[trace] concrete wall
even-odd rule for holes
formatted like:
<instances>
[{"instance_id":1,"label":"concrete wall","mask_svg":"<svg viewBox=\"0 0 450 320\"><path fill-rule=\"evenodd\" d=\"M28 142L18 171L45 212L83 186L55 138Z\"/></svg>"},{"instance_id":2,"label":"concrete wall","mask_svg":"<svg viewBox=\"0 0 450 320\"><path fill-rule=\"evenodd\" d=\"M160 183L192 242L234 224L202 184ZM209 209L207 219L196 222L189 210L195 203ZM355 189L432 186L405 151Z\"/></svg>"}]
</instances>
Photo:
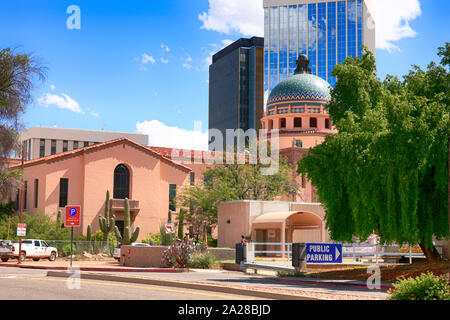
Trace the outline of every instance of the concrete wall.
<instances>
[{"instance_id":1,"label":"concrete wall","mask_svg":"<svg viewBox=\"0 0 450 320\"><path fill-rule=\"evenodd\" d=\"M122 246L120 250L120 265L125 266L131 267L154 268L159 268L166 267L161 261L163 252L168 248L164 246L141 247L131 246Z\"/></svg>"}]
</instances>

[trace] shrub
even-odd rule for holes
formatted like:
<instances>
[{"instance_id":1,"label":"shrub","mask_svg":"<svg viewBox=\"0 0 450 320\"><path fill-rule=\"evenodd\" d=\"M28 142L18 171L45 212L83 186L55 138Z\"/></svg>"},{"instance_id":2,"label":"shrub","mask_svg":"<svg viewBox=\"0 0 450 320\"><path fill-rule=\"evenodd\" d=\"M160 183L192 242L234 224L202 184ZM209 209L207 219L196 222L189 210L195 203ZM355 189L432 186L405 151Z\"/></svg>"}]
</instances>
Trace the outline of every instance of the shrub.
<instances>
[{"instance_id":1,"label":"shrub","mask_svg":"<svg viewBox=\"0 0 450 320\"><path fill-rule=\"evenodd\" d=\"M192 253L189 263L189 267L193 268L206 269L210 269L217 265L217 261L216 256L206 252L197 252L193 254Z\"/></svg>"},{"instance_id":2,"label":"shrub","mask_svg":"<svg viewBox=\"0 0 450 320\"><path fill-rule=\"evenodd\" d=\"M388 291L389 296L390 294L389 300L450 300L450 288L448 280L445 276L435 276L433 273L429 272L420 275L419 277L407 279L403 277L393 284L394 288Z\"/></svg>"},{"instance_id":3,"label":"shrub","mask_svg":"<svg viewBox=\"0 0 450 320\"><path fill-rule=\"evenodd\" d=\"M199 245L193 242L188 239L178 240L166 250L163 253L162 259L162 263L169 267L182 268L188 268L190 260L192 254L201 250Z\"/></svg>"},{"instance_id":4,"label":"shrub","mask_svg":"<svg viewBox=\"0 0 450 320\"><path fill-rule=\"evenodd\" d=\"M149 236L141 241L143 243L147 243L153 245L160 245L162 244L161 239L161 233L157 232L159 233L151 234L149 234Z\"/></svg>"}]
</instances>

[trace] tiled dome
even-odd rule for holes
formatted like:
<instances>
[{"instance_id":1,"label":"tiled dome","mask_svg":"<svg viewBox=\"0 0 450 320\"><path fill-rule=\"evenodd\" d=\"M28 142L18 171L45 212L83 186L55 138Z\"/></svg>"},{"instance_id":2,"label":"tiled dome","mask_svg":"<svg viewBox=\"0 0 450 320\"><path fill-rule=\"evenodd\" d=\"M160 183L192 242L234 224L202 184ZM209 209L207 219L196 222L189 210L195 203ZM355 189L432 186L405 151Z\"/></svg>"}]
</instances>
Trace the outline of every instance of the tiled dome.
<instances>
[{"instance_id":1,"label":"tiled dome","mask_svg":"<svg viewBox=\"0 0 450 320\"><path fill-rule=\"evenodd\" d=\"M330 90L330 86L324 79L308 73L296 73L291 77L279 83L272 91L267 102L267 110L277 106L290 105L294 106L315 105L322 105L327 104L331 101Z\"/></svg>"}]
</instances>

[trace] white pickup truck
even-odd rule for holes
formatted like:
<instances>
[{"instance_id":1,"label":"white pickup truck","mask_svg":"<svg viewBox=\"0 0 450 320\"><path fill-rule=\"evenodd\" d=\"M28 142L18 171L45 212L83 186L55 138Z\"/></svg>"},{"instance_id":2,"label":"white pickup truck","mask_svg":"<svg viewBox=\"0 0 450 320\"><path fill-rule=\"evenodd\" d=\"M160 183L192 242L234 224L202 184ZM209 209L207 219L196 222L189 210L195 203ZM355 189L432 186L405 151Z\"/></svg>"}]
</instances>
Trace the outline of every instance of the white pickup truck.
<instances>
[{"instance_id":1,"label":"white pickup truck","mask_svg":"<svg viewBox=\"0 0 450 320\"><path fill-rule=\"evenodd\" d=\"M55 261L58 255L57 249L49 246L46 242L42 240L32 239L21 240L22 242L20 258L22 262L27 258L31 258L35 261L39 261L41 259L47 259L50 261ZM15 242L12 247L13 257L18 259L19 255L19 242Z\"/></svg>"}]
</instances>

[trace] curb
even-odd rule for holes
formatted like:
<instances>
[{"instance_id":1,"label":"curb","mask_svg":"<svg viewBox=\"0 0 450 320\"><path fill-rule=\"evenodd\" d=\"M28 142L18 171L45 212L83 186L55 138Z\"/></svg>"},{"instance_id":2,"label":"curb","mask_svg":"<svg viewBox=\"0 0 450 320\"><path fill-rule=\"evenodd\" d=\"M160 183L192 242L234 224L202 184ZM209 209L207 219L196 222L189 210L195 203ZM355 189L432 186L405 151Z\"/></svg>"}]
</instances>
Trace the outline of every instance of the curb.
<instances>
[{"instance_id":1,"label":"curb","mask_svg":"<svg viewBox=\"0 0 450 320\"><path fill-rule=\"evenodd\" d=\"M348 282L350 283L335 282L325 281L309 280L287 279L279 278L275 278L276 281L285 282L304 284L322 285L326 286L343 287L352 287L363 288L369 290L366 285L360 283L356 283ZM387 291L390 289L394 289L394 287L393 286L385 285L381 285L379 289L377 291L381 290L383 291Z\"/></svg>"},{"instance_id":2,"label":"curb","mask_svg":"<svg viewBox=\"0 0 450 320\"><path fill-rule=\"evenodd\" d=\"M224 287L208 284L176 281L153 279L134 278L111 275L97 274L80 274L80 279L85 279L109 281L134 283L170 287L174 287L217 292L230 294L250 296L254 297L278 300L321 300L316 298L315 298L278 293L274 293L233 287ZM49 271L47 273L47 277L59 277L68 278L72 276L73 273Z\"/></svg>"},{"instance_id":3,"label":"curb","mask_svg":"<svg viewBox=\"0 0 450 320\"><path fill-rule=\"evenodd\" d=\"M174 273L185 272L188 270L186 269L160 268L144 269L137 269L125 268L119 269L113 268L83 267L79 267L79 271L86 271L109 272L134 272L139 273L137 272L170 273ZM7 264L9 265L4 264L0 264L0 267L12 267L28 269L40 269L45 270L66 271L71 267L55 267L41 266L23 265L13 264L15 265ZM75 264L73 267L77 267Z\"/></svg>"}]
</instances>

